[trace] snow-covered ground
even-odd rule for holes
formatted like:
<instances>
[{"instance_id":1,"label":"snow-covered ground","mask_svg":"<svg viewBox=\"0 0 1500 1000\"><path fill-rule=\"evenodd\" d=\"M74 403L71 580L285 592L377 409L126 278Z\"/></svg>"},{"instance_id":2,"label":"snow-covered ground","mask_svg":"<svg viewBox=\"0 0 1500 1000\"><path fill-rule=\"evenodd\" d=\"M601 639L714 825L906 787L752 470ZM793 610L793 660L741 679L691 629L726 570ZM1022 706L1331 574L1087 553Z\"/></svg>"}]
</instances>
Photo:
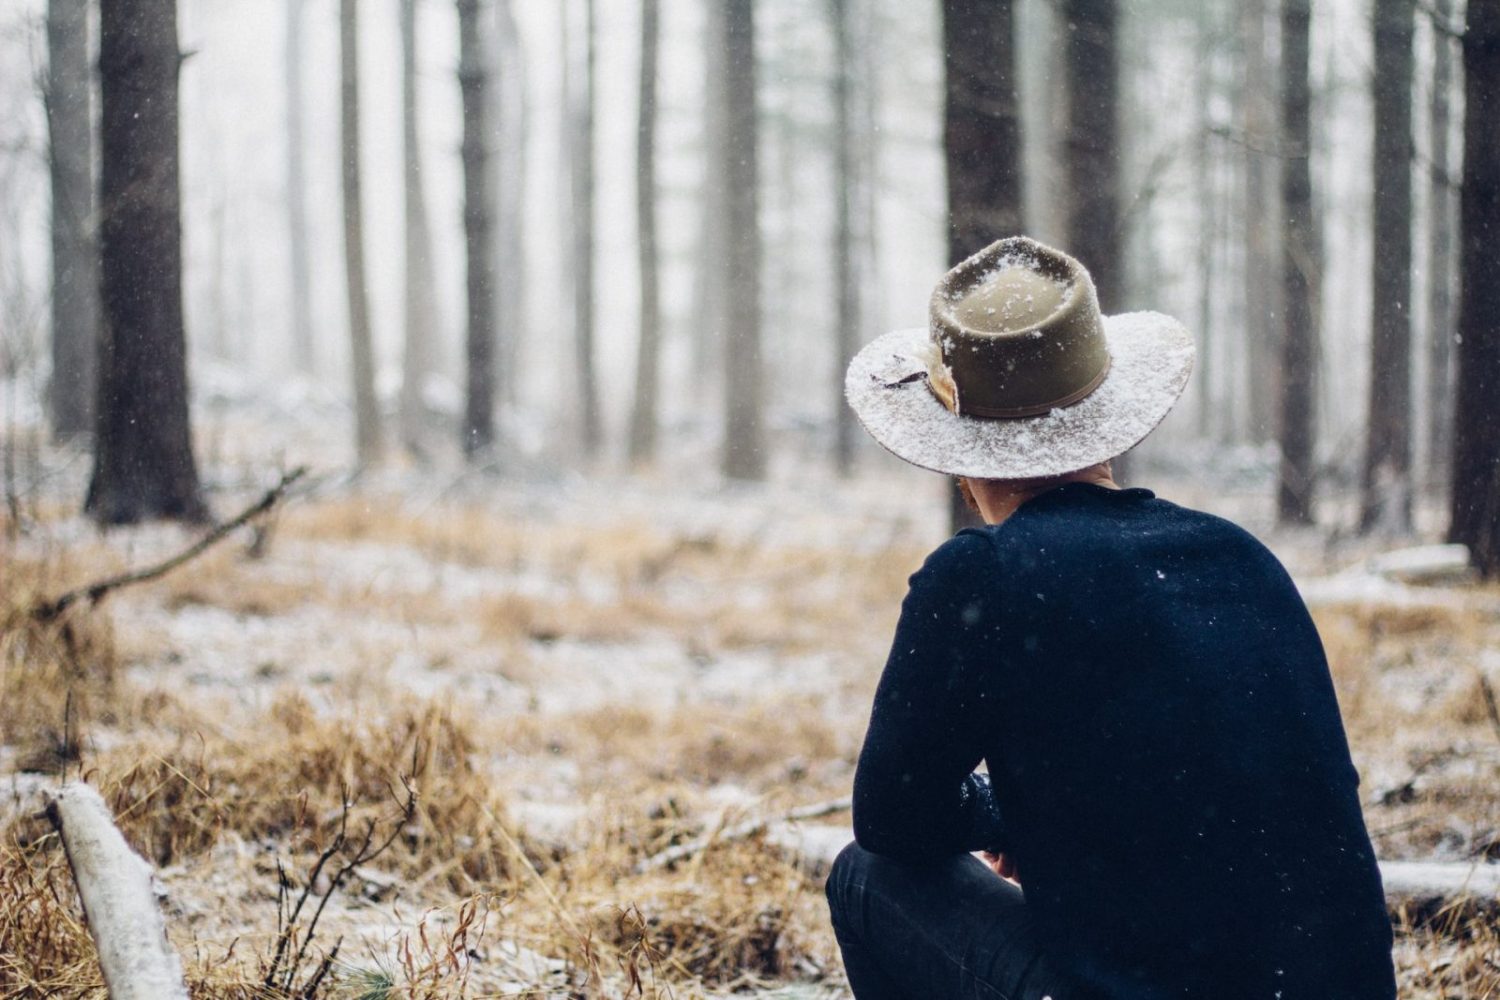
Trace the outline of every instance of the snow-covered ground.
<instances>
[{"instance_id":1,"label":"snow-covered ground","mask_svg":"<svg viewBox=\"0 0 1500 1000\"><path fill-rule=\"evenodd\" d=\"M331 723L380 725L403 709L431 705L468 719L474 775L500 798L520 837L566 860L619 837L632 802L690 833L843 795L907 575L945 534L943 483L878 460L854 480L782 471L766 487L724 486L713 475L496 475L393 468L355 480L314 471L310 485L273 518L263 553L252 556L239 536L158 583L117 592L105 604L131 705L178 704L90 719L82 766L117 767L121 755L179 754L196 737L204 753L273 738L294 741L300 712ZM1328 645L1379 851L1391 859L1480 861L1500 855L1500 738L1482 706L1480 677L1500 687L1500 591L1449 574L1443 551L1373 558L1392 544L1270 531L1265 493L1180 474L1144 477L1162 496L1222 513L1258 531L1293 571ZM263 934L274 916L275 862L305 859L305 848L281 836L243 837L229 815L207 848L172 858L163 871L175 935L204 947ZM36 519L2 550L15 565L48 566L49 589L86 581L110 567L144 564L181 548L193 533L161 524L100 535L61 503L81 473L61 470L31 500ZM328 924L348 936L344 954L387 963L430 906L435 927L452 918L441 881L402 880L373 865L330 903ZM473 982L535 988L557 980L563 960L535 933L497 933L473 952ZM796 964L778 975L835 991L839 980L826 929L819 929L815 865L796 896ZM271 474L233 463L209 468L221 515L249 499ZM838 822L826 827L775 831L766 848L823 857ZM617 906L638 906L649 922L686 905L623 880ZM1442 976L1429 968L1432 945L1409 939L1403 961L1413 997ZM0 756L12 802L28 800L37 785L14 748ZM563 859L537 878L572 878Z\"/></svg>"}]
</instances>

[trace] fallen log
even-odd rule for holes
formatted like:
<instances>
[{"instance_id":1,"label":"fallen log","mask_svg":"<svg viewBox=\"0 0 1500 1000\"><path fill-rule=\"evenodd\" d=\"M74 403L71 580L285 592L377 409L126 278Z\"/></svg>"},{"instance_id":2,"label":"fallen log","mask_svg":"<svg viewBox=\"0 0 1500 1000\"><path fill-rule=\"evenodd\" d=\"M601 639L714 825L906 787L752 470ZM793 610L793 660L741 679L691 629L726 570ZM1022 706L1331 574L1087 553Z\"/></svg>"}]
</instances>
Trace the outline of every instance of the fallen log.
<instances>
[{"instance_id":1,"label":"fallen log","mask_svg":"<svg viewBox=\"0 0 1500 1000\"><path fill-rule=\"evenodd\" d=\"M99 958L100 967L110 1000L188 1000L180 959L169 942L153 890L151 866L131 849L115 825L108 807L93 788L77 782L49 797L46 814L61 837Z\"/></svg>"},{"instance_id":2,"label":"fallen log","mask_svg":"<svg viewBox=\"0 0 1500 1000\"><path fill-rule=\"evenodd\" d=\"M1461 926L1472 918L1500 918L1500 864L1411 861L1381 861L1380 866L1388 907L1393 916L1412 926Z\"/></svg>"}]
</instances>

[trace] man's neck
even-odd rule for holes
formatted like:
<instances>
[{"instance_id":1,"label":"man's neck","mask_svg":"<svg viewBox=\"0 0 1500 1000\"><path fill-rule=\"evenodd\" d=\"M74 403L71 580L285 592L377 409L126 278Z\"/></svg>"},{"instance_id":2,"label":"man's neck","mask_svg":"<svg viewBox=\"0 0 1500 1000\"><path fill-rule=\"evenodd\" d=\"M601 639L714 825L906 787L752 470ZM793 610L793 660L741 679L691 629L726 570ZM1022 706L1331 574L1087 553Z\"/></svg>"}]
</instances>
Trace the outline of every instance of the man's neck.
<instances>
[{"instance_id":1,"label":"man's neck","mask_svg":"<svg viewBox=\"0 0 1500 1000\"><path fill-rule=\"evenodd\" d=\"M1061 476L1043 479L1006 481L996 480L970 480L970 486L985 522L992 525L1002 523L1027 501L1045 492L1067 483L1080 482L1090 483L1112 489L1121 488L1113 481L1111 469L1106 464Z\"/></svg>"}]
</instances>

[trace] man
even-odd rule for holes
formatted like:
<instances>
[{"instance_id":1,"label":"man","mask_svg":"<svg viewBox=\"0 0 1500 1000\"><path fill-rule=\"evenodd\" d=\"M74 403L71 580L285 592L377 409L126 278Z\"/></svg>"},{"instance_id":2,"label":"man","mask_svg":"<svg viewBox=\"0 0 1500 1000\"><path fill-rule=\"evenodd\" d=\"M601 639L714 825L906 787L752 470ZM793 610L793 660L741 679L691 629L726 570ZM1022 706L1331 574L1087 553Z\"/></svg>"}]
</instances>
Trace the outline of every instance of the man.
<instances>
[{"instance_id":1,"label":"man","mask_svg":"<svg viewBox=\"0 0 1500 1000\"><path fill-rule=\"evenodd\" d=\"M884 335L852 362L845 382L850 402L876 440L908 462L962 478L988 525L948 540L912 578L854 779L855 841L837 859L827 885L834 925L856 998L979 998L1078 1000L1393 1000L1391 930L1331 679L1316 630L1288 574L1262 545L1234 524L1113 483L1108 462L1146 437L1177 401L1192 365L1192 341L1176 321L1155 313L1102 317L1089 274L1069 256L1021 238L1001 241L950 271L933 296L929 329Z\"/></svg>"}]
</instances>

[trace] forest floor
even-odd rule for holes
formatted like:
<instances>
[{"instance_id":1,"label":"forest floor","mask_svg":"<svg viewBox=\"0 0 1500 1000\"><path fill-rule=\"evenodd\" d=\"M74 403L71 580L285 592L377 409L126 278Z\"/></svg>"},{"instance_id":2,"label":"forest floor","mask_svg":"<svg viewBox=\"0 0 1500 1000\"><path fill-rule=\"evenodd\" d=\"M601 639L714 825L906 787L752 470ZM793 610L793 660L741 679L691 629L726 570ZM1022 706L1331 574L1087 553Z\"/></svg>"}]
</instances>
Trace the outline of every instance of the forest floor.
<instances>
[{"instance_id":1,"label":"forest floor","mask_svg":"<svg viewBox=\"0 0 1500 1000\"><path fill-rule=\"evenodd\" d=\"M626 477L524 481L412 471L313 481L273 517L255 546L243 532L160 581L126 589L45 627L27 617L35 600L175 552L195 534L163 524L98 534L56 493L0 526L0 997L103 995L62 852L35 810L43 790L79 775L101 789L129 839L158 868L168 923L197 997L297 996L337 944L320 996L710 996L748 990L788 997L847 996L821 893L827 851L798 848L841 838L846 812L748 837L726 835L736 824L847 796L867 711L908 575L942 536L942 496L933 483L884 467L850 482L787 476L766 488ZM1402 585L1355 569L1371 550L1309 534L1268 536L1307 594L1329 652L1380 856L1476 862L1500 858L1500 735L1482 694L1500 683L1500 587ZM1476 920L1403 926L1396 946L1403 998L1500 997L1500 936ZM1152 482L1162 496L1255 523L1262 500L1183 479ZM391 844L335 881L342 855L313 870L342 825L351 841ZM640 867L658 851L701 835L716 842L673 866ZM214 499L224 515L264 487L248 480ZM286 935L284 913L307 889L308 902ZM325 903L308 944L310 914Z\"/></svg>"}]
</instances>

